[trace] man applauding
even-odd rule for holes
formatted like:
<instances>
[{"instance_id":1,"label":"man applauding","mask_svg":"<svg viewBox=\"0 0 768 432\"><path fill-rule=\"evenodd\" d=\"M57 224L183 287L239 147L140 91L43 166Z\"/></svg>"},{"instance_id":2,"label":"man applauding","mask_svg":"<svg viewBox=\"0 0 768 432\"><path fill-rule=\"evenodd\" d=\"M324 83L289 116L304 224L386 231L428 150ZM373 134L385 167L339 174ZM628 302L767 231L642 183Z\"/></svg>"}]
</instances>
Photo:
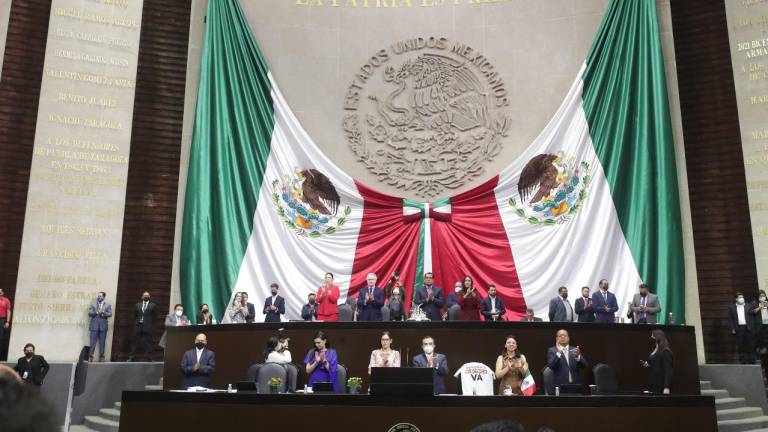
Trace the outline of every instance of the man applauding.
<instances>
[{"instance_id":1,"label":"man applauding","mask_svg":"<svg viewBox=\"0 0 768 432\"><path fill-rule=\"evenodd\" d=\"M588 366L587 361L581 353L579 346L574 347L570 346L569 334L566 330L562 329L556 333L556 342L555 346L549 348L547 352L547 367L553 371L554 377L554 385L559 386L569 384L581 384L580 370Z\"/></svg>"},{"instance_id":2,"label":"man applauding","mask_svg":"<svg viewBox=\"0 0 768 432\"><path fill-rule=\"evenodd\" d=\"M358 321L382 321L382 316L381 309L384 305L385 301L385 295L383 290L376 286L377 276L373 273L369 273L366 278L367 286L361 289L358 295L357 309L358 311Z\"/></svg>"},{"instance_id":3,"label":"man applauding","mask_svg":"<svg viewBox=\"0 0 768 432\"><path fill-rule=\"evenodd\" d=\"M435 352L435 343L433 338L429 336L425 336L422 340L422 345L423 353L414 357L412 361L414 367L429 368L433 368L433 387L435 395L445 393L445 388L444 377L448 375L449 371L447 364L447 359L445 355Z\"/></svg>"},{"instance_id":4,"label":"man applauding","mask_svg":"<svg viewBox=\"0 0 768 432\"><path fill-rule=\"evenodd\" d=\"M420 306L430 320L434 321L438 321L442 320L441 310L444 302L444 297L442 288L433 285L434 277L433 273L429 272L424 274L424 286L417 289L414 294L413 303L418 306Z\"/></svg>"},{"instance_id":5,"label":"man applauding","mask_svg":"<svg viewBox=\"0 0 768 432\"><path fill-rule=\"evenodd\" d=\"M215 353L207 348L207 339L206 335L201 333L196 336L195 341L195 348L185 352L182 358L181 369L184 376L181 387L183 389L196 386L209 388L210 376L215 372Z\"/></svg>"}]
</instances>

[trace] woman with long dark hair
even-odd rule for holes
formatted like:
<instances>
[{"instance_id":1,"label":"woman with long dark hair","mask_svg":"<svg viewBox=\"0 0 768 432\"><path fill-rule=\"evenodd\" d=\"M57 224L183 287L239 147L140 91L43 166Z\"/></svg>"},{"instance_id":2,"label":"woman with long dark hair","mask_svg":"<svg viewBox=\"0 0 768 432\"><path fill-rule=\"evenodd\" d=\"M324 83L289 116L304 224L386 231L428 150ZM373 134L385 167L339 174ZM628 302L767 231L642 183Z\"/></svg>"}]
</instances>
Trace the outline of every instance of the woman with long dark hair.
<instances>
[{"instance_id":1,"label":"woman with long dark hair","mask_svg":"<svg viewBox=\"0 0 768 432\"><path fill-rule=\"evenodd\" d=\"M673 369L674 357L665 334L662 330L658 329L652 331L651 338L654 344L654 349L647 360L643 361L643 366L650 369L649 376L649 389L651 393L671 394L673 379Z\"/></svg>"},{"instance_id":2,"label":"woman with long dark hair","mask_svg":"<svg viewBox=\"0 0 768 432\"><path fill-rule=\"evenodd\" d=\"M285 364L292 361L291 355L288 349L288 338L280 338L276 336L272 336L267 339L264 354L266 362Z\"/></svg>"},{"instance_id":3,"label":"woman with long dark hair","mask_svg":"<svg viewBox=\"0 0 768 432\"><path fill-rule=\"evenodd\" d=\"M482 299L475 286L474 286L472 278L467 274L462 281L462 290L456 294L457 298L457 303L460 307L460 320L465 321L471 320L480 321L480 311Z\"/></svg>"},{"instance_id":4,"label":"woman with long dark hair","mask_svg":"<svg viewBox=\"0 0 768 432\"><path fill-rule=\"evenodd\" d=\"M323 331L318 331L315 335L313 339L314 348L310 349L305 357L304 363L308 377L307 385L311 386L316 382L331 382L335 393L339 393L338 373L337 369L338 363L338 357L336 351L330 348L330 343L327 337Z\"/></svg>"},{"instance_id":5,"label":"woman with long dark hair","mask_svg":"<svg viewBox=\"0 0 768 432\"><path fill-rule=\"evenodd\" d=\"M528 370L528 364L525 356L520 353L516 339L514 335L507 335L504 349L497 359L496 363L495 374L496 378L500 380L499 387L499 395L503 395L506 387L510 386L513 395L523 395L521 388L522 382Z\"/></svg>"},{"instance_id":6,"label":"woman with long dark hair","mask_svg":"<svg viewBox=\"0 0 768 432\"><path fill-rule=\"evenodd\" d=\"M371 372L372 367L401 367L401 361L399 351L392 349L391 345L393 341L389 331L382 332L380 343L382 348L372 351L368 368L369 376Z\"/></svg>"},{"instance_id":7,"label":"woman with long dark hair","mask_svg":"<svg viewBox=\"0 0 768 432\"><path fill-rule=\"evenodd\" d=\"M324 279L324 283L318 289L316 298L318 306L317 315L318 320L326 322L334 322L338 321L338 308L339 290L338 286L334 284L334 275L330 272L325 274Z\"/></svg>"}]
</instances>

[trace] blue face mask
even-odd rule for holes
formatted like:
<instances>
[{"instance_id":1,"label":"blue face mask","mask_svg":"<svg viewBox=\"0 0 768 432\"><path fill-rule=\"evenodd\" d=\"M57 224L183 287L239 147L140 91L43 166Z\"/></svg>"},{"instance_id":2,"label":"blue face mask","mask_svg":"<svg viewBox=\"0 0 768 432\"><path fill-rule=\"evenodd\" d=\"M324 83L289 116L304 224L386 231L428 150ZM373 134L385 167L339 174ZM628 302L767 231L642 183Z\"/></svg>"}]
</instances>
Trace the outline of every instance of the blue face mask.
<instances>
[{"instance_id":1,"label":"blue face mask","mask_svg":"<svg viewBox=\"0 0 768 432\"><path fill-rule=\"evenodd\" d=\"M97 301L99 302L101 302L105 299L101 296L97 296Z\"/></svg>"}]
</instances>

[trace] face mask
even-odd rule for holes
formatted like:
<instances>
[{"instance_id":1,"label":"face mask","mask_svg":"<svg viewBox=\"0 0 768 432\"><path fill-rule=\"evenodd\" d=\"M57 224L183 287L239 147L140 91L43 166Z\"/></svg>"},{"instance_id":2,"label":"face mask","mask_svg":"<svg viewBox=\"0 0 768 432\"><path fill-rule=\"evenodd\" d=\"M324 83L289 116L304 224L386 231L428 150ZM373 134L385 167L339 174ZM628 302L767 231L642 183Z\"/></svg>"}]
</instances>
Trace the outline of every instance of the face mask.
<instances>
[{"instance_id":1,"label":"face mask","mask_svg":"<svg viewBox=\"0 0 768 432\"><path fill-rule=\"evenodd\" d=\"M104 298L101 296L97 296L97 300L98 302L102 302Z\"/></svg>"},{"instance_id":2,"label":"face mask","mask_svg":"<svg viewBox=\"0 0 768 432\"><path fill-rule=\"evenodd\" d=\"M207 308L206 309L202 309L202 313L208 313L209 311Z\"/></svg>"},{"instance_id":3,"label":"face mask","mask_svg":"<svg viewBox=\"0 0 768 432\"><path fill-rule=\"evenodd\" d=\"M150 298L148 296L144 296L143 298L142 296L142 300L146 302L147 300L148 302Z\"/></svg>"},{"instance_id":4,"label":"face mask","mask_svg":"<svg viewBox=\"0 0 768 432\"><path fill-rule=\"evenodd\" d=\"M199 349L203 349L206 345L206 344L202 342L198 342L194 345Z\"/></svg>"},{"instance_id":5,"label":"face mask","mask_svg":"<svg viewBox=\"0 0 768 432\"><path fill-rule=\"evenodd\" d=\"M761 296L760 295L759 300L762 302L766 301L766 296Z\"/></svg>"},{"instance_id":6,"label":"face mask","mask_svg":"<svg viewBox=\"0 0 768 432\"><path fill-rule=\"evenodd\" d=\"M430 355L432 354L434 350L434 346L424 346L423 349L424 353L428 355Z\"/></svg>"},{"instance_id":7,"label":"face mask","mask_svg":"<svg viewBox=\"0 0 768 432\"><path fill-rule=\"evenodd\" d=\"M309 299L309 304L313 305L317 302L316 301L315 299L311 299L310 301Z\"/></svg>"},{"instance_id":8,"label":"face mask","mask_svg":"<svg viewBox=\"0 0 768 432\"><path fill-rule=\"evenodd\" d=\"M455 287L455 292L458 293L462 291L462 287L458 286L460 287Z\"/></svg>"},{"instance_id":9,"label":"face mask","mask_svg":"<svg viewBox=\"0 0 768 432\"><path fill-rule=\"evenodd\" d=\"M276 296L277 295L277 291L276 290L272 290L272 292L271 290L272 296Z\"/></svg>"},{"instance_id":10,"label":"face mask","mask_svg":"<svg viewBox=\"0 0 768 432\"><path fill-rule=\"evenodd\" d=\"M745 302L744 298L741 297L737 299L737 304L742 305L745 303Z\"/></svg>"},{"instance_id":11,"label":"face mask","mask_svg":"<svg viewBox=\"0 0 768 432\"><path fill-rule=\"evenodd\" d=\"M561 294L561 296L563 299L567 299L568 295L567 293L563 293L565 294Z\"/></svg>"},{"instance_id":12,"label":"face mask","mask_svg":"<svg viewBox=\"0 0 768 432\"><path fill-rule=\"evenodd\" d=\"M25 356L26 358L30 358L34 356L34 352L25 352Z\"/></svg>"},{"instance_id":13,"label":"face mask","mask_svg":"<svg viewBox=\"0 0 768 432\"><path fill-rule=\"evenodd\" d=\"M177 317L181 317L183 315L183 311L179 310L178 310L174 312Z\"/></svg>"},{"instance_id":14,"label":"face mask","mask_svg":"<svg viewBox=\"0 0 768 432\"><path fill-rule=\"evenodd\" d=\"M399 296L400 292L399 290L394 290L393 293L393 295L398 296Z\"/></svg>"}]
</instances>

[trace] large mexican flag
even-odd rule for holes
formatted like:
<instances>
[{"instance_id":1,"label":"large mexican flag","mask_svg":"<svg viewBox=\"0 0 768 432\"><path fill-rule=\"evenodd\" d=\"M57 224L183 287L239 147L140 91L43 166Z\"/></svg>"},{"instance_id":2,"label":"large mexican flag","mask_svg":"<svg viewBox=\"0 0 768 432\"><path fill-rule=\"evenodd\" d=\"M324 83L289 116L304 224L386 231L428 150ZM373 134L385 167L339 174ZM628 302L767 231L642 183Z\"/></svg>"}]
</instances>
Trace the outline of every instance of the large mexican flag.
<instances>
[{"instance_id":1,"label":"large mexican flag","mask_svg":"<svg viewBox=\"0 0 768 432\"><path fill-rule=\"evenodd\" d=\"M318 149L291 112L263 58L237 0L210 2L184 214L181 262L182 301L190 308L206 303L221 317L235 292L246 291L257 306L257 322L271 283L278 283L287 303L287 319L297 319L308 293L316 290L327 272L333 273L344 297L356 295L369 272L377 273L381 287L395 269L400 272L409 298L425 271L434 271L436 282L448 295L455 282L470 274L483 294L490 283L496 285L512 320L523 315L527 305L541 317L560 286L568 286L575 297L583 285L596 289L599 279L608 279L623 313L640 283L645 282L658 294L664 311L683 317L684 292L681 226L675 162L663 64L654 0L613 0L610 5L583 66L558 111L538 137L518 159L496 177L470 191L431 202L417 202L383 194L350 178Z\"/></svg>"}]
</instances>

